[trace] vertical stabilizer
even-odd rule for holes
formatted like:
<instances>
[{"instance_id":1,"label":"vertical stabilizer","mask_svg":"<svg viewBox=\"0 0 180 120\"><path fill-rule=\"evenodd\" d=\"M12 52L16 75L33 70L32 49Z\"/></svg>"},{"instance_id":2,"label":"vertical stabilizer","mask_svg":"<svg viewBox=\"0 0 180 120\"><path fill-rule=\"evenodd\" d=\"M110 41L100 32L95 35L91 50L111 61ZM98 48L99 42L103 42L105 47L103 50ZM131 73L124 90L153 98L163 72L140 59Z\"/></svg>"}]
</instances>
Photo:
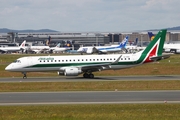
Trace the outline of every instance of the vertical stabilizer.
<instances>
[{"instance_id":1,"label":"vertical stabilizer","mask_svg":"<svg viewBox=\"0 0 180 120\"><path fill-rule=\"evenodd\" d=\"M119 48L125 48L126 45L128 41L128 36L126 36L123 40L118 47Z\"/></svg>"},{"instance_id":2,"label":"vertical stabilizer","mask_svg":"<svg viewBox=\"0 0 180 120\"><path fill-rule=\"evenodd\" d=\"M26 43L26 40L24 40L20 46L20 48L24 48Z\"/></svg>"},{"instance_id":3,"label":"vertical stabilizer","mask_svg":"<svg viewBox=\"0 0 180 120\"><path fill-rule=\"evenodd\" d=\"M153 40L153 42L152 40L143 52L143 54L150 54L155 56L159 56L162 55L164 43L165 42L166 32L168 30L160 30Z\"/></svg>"},{"instance_id":4,"label":"vertical stabilizer","mask_svg":"<svg viewBox=\"0 0 180 120\"><path fill-rule=\"evenodd\" d=\"M151 62L155 60L158 60L163 59L162 53L163 51L164 41L165 43L166 31L168 30L164 29L166 30L160 30L158 33L155 37L144 50L145 51L142 51L141 55L138 61L138 63L143 63L141 62L146 63ZM152 59L153 58L155 59Z\"/></svg>"},{"instance_id":5,"label":"vertical stabilizer","mask_svg":"<svg viewBox=\"0 0 180 120\"><path fill-rule=\"evenodd\" d=\"M153 40L155 36L152 32L148 32L148 34L151 42Z\"/></svg>"}]
</instances>

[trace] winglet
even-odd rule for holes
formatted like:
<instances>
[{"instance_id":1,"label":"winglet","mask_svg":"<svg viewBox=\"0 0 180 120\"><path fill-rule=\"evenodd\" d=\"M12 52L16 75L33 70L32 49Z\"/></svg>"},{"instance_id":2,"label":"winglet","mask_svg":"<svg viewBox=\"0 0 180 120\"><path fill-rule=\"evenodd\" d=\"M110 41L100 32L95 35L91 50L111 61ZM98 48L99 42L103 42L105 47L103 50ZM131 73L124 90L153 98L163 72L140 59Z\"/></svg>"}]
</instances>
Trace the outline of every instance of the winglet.
<instances>
[{"instance_id":1,"label":"winglet","mask_svg":"<svg viewBox=\"0 0 180 120\"><path fill-rule=\"evenodd\" d=\"M122 56L121 54L116 60L117 61L112 62L111 65L113 65L117 64Z\"/></svg>"}]
</instances>

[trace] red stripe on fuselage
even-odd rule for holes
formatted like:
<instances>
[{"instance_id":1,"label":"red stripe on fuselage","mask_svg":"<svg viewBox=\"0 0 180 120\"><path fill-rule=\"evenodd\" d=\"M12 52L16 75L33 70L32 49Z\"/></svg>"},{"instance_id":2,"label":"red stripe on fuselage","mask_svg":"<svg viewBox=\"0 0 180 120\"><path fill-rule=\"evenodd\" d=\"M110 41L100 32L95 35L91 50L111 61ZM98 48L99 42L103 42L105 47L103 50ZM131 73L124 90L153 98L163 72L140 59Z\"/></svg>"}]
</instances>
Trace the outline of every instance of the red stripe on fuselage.
<instances>
[{"instance_id":1,"label":"red stripe on fuselage","mask_svg":"<svg viewBox=\"0 0 180 120\"><path fill-rule=\"evenodd\" d=\"M151 62L153 61L149 59L151 58L149 57L156 56L157 46L157 44L149 54L148 56L144 62L145 63Z\"/></svg>"}]
</instances>

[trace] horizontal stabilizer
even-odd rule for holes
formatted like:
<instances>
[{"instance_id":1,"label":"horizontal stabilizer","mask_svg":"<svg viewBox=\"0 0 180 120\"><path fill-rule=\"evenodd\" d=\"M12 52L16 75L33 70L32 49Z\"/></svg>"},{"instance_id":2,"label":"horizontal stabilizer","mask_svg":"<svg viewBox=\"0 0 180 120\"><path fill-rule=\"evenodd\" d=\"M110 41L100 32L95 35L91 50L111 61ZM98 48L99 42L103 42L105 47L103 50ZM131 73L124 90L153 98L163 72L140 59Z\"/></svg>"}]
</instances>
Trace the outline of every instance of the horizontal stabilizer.
<instances>
[{"instance_id":1,"label":"horizontal stabilizer","mask_svg":"<svg viewBox=\"0 0 180 120\"><path fill-rule=\"evenodd\" d=\"M166 59L170 57L170 54L165 54L167 55L163 55L154 57L150 57L150 59L154 61L158 61L164 59Z\"/></svg>"}]
</instances>

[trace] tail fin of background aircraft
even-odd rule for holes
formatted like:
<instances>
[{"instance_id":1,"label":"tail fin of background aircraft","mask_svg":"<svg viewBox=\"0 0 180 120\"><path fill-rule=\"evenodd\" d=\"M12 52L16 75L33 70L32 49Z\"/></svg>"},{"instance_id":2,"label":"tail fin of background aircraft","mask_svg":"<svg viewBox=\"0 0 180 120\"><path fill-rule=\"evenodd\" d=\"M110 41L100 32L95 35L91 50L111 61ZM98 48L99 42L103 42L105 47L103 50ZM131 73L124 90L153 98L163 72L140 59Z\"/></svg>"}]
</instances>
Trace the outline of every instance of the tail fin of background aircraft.
<instances>
[{"instance_id":1,"label":"tail fin of background aircraft","mask_svg":"<svg viewBox=\"0 0 180 120\"><path fill-rule=\"evenodd\" d=\"M61 43L59 43L55 46L57 47L60 47Z\"/></svg>"},{"instance_id":2,"label":"tail fin of background aircraft","mask_svg":"<svg viewBox=\"0 0 180 120\"><path fill-rule=\"evenodd\" d=\"M118 48L125 48L126 45L128 41L128 36L126 36L119 45Z\"/></svg>"},{"instance_id":3,"label":"tail fin of background aircraft","mask_svg":"<svg viewBox=\"0 0 180 120\"><path fill-rule=\"evenodd\" d=\"M26 43L26 40L24 40L20 46L20 48L24 48Z\"/></svg>"},{"instance_id":4,"label":"tail fin of background aircraft","mask_svg":"<svg viewBox=\"0 0 180 120\"><path fill-rule=\"evenodd\" d=\"M155 36L152 32L148 32L148 34L151 42L153 40Z\"/></svg>"},{"instance_id":5,"label":"tail fin of background aircraft","mask_svg":"<svg viewBox=\"0 0 180 120\"><path fill-rule=\"evenodd\" d=\"M147 59L150 59L151 57L162 56L163 48L165 40L166 35L166 31L167 31L165 28L164 30L160 30L153 40L153 42L152 40L143 52L144 53L141 53L145 55Z\"/></svg>"},{"instance_id":6,"label":"tail fin of background aircraft","mask_svg":"<svg viewBox=\"0 0 180 120\"><path fill-rule=\"evenodd\" d=\"M133 45L137 45L138 43L138 38L136 38L134 43L133 44Z\"/></svg>"}]
</instances>

